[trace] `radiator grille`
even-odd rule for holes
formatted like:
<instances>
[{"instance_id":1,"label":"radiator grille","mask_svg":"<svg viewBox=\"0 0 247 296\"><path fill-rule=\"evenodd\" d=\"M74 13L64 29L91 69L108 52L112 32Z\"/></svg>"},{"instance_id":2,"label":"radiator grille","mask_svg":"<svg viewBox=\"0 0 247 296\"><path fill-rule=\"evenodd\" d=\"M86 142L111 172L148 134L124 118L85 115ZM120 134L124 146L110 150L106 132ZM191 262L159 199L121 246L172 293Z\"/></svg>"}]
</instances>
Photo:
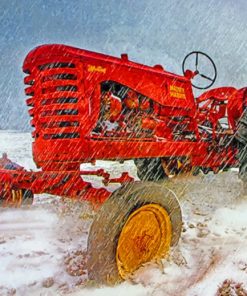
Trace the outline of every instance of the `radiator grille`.
<instances>
[{"instance_id":1,"label":"radiator grille","mask_svg":"<svg viewBox=\"0 0 247 296\"><path fill-rule=\"evenodd\" d=\"M32 134L34 138L42 137L45 140L71 139L80 138L80 113L79 102L83 100L82 89L82 65L78 66L76 63L67 61L52 61L48 63L38 64L33 65L30 69L25 69L26 76L24 82L27 86L25 92L28 97L26 101L28 107L30 107L29 112L30 116L32 117L31 124L34 128L34 132Z\"/></svg>"}]
</instances>

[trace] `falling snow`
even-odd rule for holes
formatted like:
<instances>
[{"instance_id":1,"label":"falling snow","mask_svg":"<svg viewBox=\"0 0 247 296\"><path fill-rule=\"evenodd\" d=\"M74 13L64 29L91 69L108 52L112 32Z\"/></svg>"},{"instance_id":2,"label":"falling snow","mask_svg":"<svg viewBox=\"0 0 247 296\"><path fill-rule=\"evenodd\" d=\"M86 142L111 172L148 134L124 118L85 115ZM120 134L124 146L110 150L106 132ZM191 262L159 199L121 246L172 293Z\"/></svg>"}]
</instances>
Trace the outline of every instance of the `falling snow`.
<instances>
[{"instance_id":1,"label":"falling snow","mask_svg":"<svg viewBox=\"0 0 247 296\"><path fill-rule=\"evenodd\" d=\"M164 186L172 190L178 198L182 209L183 221L181 238L178 244L161 263L149 263L143 266L126 281L113 287L100 286L88 280L86 264L87 258L87 239L93 219L96 215L95 208L87 202L81 203L46 194L36 195L32 207L14 208L0 208L0 295L26 296L41 295L102 296L106 295L153 296L196 296L247 295L247 197L236 169L214 175L212 172L206 175L200 174L196 177L182 176L159 182ZM246 51L247 31L246 27L247 5L246 0L207 0L195 1L129 0L109 1L93 0L25 0L0 0L0 50L1 54L0 83L1 88L0 101L0 155L6 151L10 159L29 170L37 171L31 151L30 118L25 104L22 65L24 58L31 49L42 44L67 44L76 47L120 57L121 53L128 53L130 60L151 66L159 64L167 71L181 75L182 71L181 66L183 58L190 52L196 50L206 52L216 64L218 73L216 78L213 65L204 64L207 74L216 79L213 87L232 86L238 89L246 86ZM98 161L93 165L83 164L80 169L87 170L103 168L115 178L127 171L133 179L138 180L136 166L132 160L123 163ZM100 122L107 134L119 130L118 122L104 121ZM103 187L100 177L85 176L84 180L92 183L95 188ZM204 134L212 135L207 126L203 126ZM130 113L124 124L131 122L133 116ZM110 185L109 191L114 191L119 185ZM202 93L194 88L194 94L197 98ZM222 118L221 127L226 124L226 118ZM97 135L97 125L91 134ZM200 58L201 65L205 62Z\"/></svg>"},{"instance_id":2,"label":"falling snow","mask_svg":"<svg viewBox=\"0 0 247 296\"><path fill-rule=\"evenodd\" d=\"M31 49L42 44L52 43L67 44L86 49L117 56L124 52L128 53L131 60L150 65L161 64L170 72L181 74L181 64L185 55L192 50L201 50L212 56L218 68L219 75L215 86L234 86L238 88L246 86L246 13L247 9L245 0L196 1L192 0L186 1L141 0L137 1L125 0L118 1L112 0L105 1L97 0L76 0L69 2L65 0L26 0L25 2L16 0L1 0L0 5L1 12L0 17L1 32L0 37L1 67L1 77L0 81L1 93L0 128L29 129L29 120L24 100L22 66L24 58Z\"/></svg>"}]
</instances>

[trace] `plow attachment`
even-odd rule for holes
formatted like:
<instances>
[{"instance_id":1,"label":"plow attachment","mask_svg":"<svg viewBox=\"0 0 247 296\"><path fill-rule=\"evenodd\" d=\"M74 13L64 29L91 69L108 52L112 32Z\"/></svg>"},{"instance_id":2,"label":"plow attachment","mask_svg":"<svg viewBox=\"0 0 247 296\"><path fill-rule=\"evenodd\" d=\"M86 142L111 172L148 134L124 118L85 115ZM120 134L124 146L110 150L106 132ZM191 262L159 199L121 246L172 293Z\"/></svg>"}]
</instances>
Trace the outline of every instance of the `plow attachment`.
<instances>
[{"instance_id":1,"label":"plow attachment","mask_svg":"<svg viewBox=\"0 0 247 296\"><path fill-rule=\"evenodd\" d=\"M32 204L34 194L39 194L46 193L58 196L71 198L82 201L85 200L100 205L110 196L111 191L103 188L113 183L125 184L134 180L129 174L125 172L118 178L110 178L110 174L101 169L90 171L60 171L62 170L56 171L34 172L25 170L24 168L8 160L8 164L4 167L0 168L0 201L2 206L19 206L25 204ZM102 188L95 188L91 182L87 182L83 180L83 176L96 176L102 178ZM5 169L10 167L13 169Z\"/></svg>"}]
</instances>

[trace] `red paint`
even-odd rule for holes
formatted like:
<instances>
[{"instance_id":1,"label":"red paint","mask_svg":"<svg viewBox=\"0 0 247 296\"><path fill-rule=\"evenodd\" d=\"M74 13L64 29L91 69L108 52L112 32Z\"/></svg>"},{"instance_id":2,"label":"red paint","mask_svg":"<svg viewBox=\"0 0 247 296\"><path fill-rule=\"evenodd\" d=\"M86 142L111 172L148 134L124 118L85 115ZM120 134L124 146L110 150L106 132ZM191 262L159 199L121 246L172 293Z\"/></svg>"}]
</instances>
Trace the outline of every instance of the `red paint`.
<instances>
[{"instance_id":1,"label":"red paint","mask_svg":"<svg viewBox=\"0 0 247 296\"><path fill-rule=\"evenodd\" d=\"M81 179L80 164L86 162L94 162L98 159L105 160L120 160L149 157L188 157L192 165L209 168L216 172L219 168L237 165L236 155L237 149L233 142L226 147L221 144L224 138L230 140L236 129L236 124L246 103L246 88L238 90L232 87L217 88L206 92L196 99L193 95L191 81L196 74L189 70L182 76L167 72L160 66L150 67L130 61L125 53L119 58L62 45L45 45L34 49L27 55L22 68L27 74L24 81L28 86L25 91L33 128L33 156L37 165L43 172L7 172L1 169L0 176L9 173L20 186L30 188L36 193L47 192L60 195L87 199L92 198L102 201L111 194L104 189L98 190L92 188L91 184ZM228 115L229 129L219 130L219 120ZM104 182L109 183L109 176L101 170L96 173L104 178ZM113 182L124 182L132 180L124 175L119 179L114 179ZM210 134L205 126L210 128Z\"/></svg>"}]
</instances>

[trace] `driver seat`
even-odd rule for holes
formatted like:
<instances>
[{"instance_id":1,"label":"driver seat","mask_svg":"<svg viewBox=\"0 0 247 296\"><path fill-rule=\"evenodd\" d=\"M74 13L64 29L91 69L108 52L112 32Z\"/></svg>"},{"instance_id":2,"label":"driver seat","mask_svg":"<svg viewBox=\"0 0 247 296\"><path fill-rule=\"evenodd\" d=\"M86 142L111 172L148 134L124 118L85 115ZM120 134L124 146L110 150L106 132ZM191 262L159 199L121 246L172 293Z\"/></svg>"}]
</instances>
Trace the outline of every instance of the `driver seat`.
<instances>
[{"instance_id":1,"label":"driver seat","mask_svg":"<svg viewBox=\"0 0 247 296\"><path fill-rule=\"evenodd\" d=\"M200 96L197 98L197 102L200 103L207 100L207 99L211 97L218 101L219 101L223 102L227 100L236 92L236 88L232 87L218 87L220 88L215 88L205 92Z\"/></svg>"},{"instance_id":2,"label":"driver seat","mask_svg":"<svg viewBox=\"0 0 247 296\"><path fill-rule=\"evenodd\" d=\"M228 107L228 102L231 97L233 97L237 90L233 87L220 87L208 91L202 94L202 95L197 98L196 102L198 106L199 114L198 113L199 121L202 122L205 120L209 120L215 128L217 126L218 120L226 116L227 111Z\"/></svg>"}]
</instances>

